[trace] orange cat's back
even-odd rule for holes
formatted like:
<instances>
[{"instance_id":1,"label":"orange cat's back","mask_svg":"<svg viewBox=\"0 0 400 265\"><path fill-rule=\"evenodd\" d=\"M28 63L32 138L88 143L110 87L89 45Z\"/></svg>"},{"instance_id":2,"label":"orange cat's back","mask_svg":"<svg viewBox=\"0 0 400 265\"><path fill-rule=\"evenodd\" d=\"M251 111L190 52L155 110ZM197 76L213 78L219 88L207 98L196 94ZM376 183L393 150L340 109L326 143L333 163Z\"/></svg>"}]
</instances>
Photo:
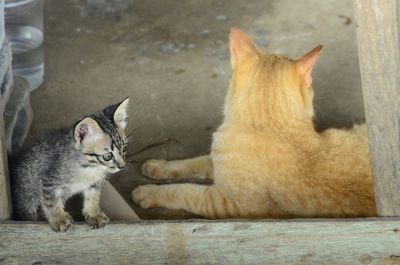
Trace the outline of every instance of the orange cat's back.
<instances>
[{"instance_id":1,"label":"orange cat's back","mask_svg":"<svg viewBox=\"0 0 400 265\"><path fill-rule=\"evenodd\" d=\"M239 217L258 218L319 217L351 217L376 216L375 202L369 158L367 138L364 132L358 128L351 130L329 130L321 134L315 133L308 135L301 133L300 138L271 134L267 132L252 132L248 130L233 126L215 132L211 155L214 167L215 183L230 198L236 201L242 211Z\"/></svg>"}]
</instances>

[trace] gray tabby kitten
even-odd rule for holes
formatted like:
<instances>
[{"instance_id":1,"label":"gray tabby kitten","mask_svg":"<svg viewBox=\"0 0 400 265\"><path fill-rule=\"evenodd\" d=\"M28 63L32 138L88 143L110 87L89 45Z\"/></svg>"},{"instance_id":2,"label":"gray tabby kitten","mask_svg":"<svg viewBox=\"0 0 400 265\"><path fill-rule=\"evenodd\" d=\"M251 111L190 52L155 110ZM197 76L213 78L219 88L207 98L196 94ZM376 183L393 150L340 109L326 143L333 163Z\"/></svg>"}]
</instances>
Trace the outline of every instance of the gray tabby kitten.
<instances>
[{"instance_id":1,"label":"gray tabby kitten","mask_svg":"<svg viewBox=\"0 0 400 265\"><path fill-rule=\"evenodd\" d=\"M108 175L119 171L125 167L125 162L127 139L125 132L129 97L120 103L106 108L102 111L86 116L70 128L64 128L48 133L25 148L10 160L10 170L15 218L21 220L37 220L41 217L45 217L53 230L58 231L69 231L72 227L72 218L64 209L64 202L73 195L77 193L83 193L84 199L83 214L87 223L94 228L102 227L110 220L99 208L100 190L103 182Z\"/></svg>"}]
</instances>

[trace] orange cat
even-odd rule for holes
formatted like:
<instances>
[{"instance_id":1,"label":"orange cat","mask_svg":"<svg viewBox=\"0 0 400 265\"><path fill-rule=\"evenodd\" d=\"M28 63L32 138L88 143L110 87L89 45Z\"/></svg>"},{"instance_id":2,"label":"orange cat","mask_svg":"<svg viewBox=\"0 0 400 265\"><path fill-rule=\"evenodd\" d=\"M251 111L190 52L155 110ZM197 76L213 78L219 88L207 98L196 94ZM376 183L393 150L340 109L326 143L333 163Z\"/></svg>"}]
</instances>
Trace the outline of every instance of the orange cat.
<instances>
[{"instance_id":1,"label":"orange cat","mask_svg":"<svg viewBox=\"0 0 400 265\"><path fill-rule=\"evenodd\" d=\"M262 53L245 33L237 29L232 29L230 36L230 48L233 73L230 86L225 103L225 119L213 136L213 141L210 155L186 160L170 161L160 160L149 160L142 167L143 174L154 179L179 178L190 176L214 179L211 186L192 184L151 185L140 186L132 192L133 200L143 208L160 207L185 210L209 218L279 218L302 217L349 217L376 216L376 211L368 148L368 140L365 126L356 126L350 130L342 130L332 129L319 133L314 130L313 121L313 91L311 85L311 71L320 54L321 46L316 47L298 60Z\"/></svg>"}]
</instances>

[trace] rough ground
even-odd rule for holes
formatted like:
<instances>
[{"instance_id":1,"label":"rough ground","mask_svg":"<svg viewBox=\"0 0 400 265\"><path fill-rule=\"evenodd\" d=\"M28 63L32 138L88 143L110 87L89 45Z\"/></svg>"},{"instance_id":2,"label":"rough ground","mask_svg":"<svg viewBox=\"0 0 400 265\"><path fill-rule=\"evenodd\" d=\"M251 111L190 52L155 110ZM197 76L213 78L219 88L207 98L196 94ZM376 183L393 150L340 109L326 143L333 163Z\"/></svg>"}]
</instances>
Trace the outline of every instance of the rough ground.
<instances>
[{"instance_id":1,"label":"rough ground","mask_svg":"<svg viewBox=\"0 0 400 265\"><path fill-rule=\"evenodd\" d=\"M351 0L304 0L300 1L278 0L259 0L237 1L220 0L184 1L160 0L111 1L115 6L106 1L79 0L49 1L45 2L45 63L46 71L44 85L32 94L32 104L35 114L35 118L31 133L32 138L47 129L71 124L73 120L85 114L119 101L128 96L132 99L129 124L131 129L130 151L134 152L148 145L168 138L173 139L162 145L146 150L135 156L136 162L127 171L112 178L112 182L130 204L129 192L139 184L151 181L142 177L138 171L139 165L148 158L185 158L208 153L211 133L221 121L223 100L230 74L228 51L228 32L231 27L239 27L249 33L260 47L270 52L297 57L319 44L325 45L322 56L314 73L314 88L316 92L317 120L318 127L336 126L341 127L363 119L363 112L352 5ZM160 210L144 211L133 206L143 218L178 218L189 217L185 213ZM99 1L106 6L101 9Z\"/></svg>"}]
</instances>

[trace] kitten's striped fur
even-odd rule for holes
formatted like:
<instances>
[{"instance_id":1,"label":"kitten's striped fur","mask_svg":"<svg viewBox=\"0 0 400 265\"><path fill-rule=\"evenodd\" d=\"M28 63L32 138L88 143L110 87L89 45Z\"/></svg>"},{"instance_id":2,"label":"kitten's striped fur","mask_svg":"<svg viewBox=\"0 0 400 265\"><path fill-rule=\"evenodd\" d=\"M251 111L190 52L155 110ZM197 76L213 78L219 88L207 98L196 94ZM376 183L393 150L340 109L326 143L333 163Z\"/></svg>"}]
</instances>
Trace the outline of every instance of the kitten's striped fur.
<instances>
[{"instance_id":1,"label":"kitten's striped fur","mask_svg":"<svg viewBox=\"0 0 400 265\"><path fill-rule=\"evenodd\" d=\"M15 218L21 220L37 220L44 216L48 221L51 227L57 231L66 231L70 229L72 224L71 216L64 209L64 203L73 195L77 193L83 193L84 197L83 213L88 224L97 227L104 226L108 221L107 216L99 210L99 199L101 186L107 175L117 172L125 167L125 160L127 141L125 134L128 103L129 98L120 103L109 107L101 111L88 115L69 128L64 128L47 133L29 145L23 148L20 152L10 159L10 171Z\"/></svg>"}]
</instances>

